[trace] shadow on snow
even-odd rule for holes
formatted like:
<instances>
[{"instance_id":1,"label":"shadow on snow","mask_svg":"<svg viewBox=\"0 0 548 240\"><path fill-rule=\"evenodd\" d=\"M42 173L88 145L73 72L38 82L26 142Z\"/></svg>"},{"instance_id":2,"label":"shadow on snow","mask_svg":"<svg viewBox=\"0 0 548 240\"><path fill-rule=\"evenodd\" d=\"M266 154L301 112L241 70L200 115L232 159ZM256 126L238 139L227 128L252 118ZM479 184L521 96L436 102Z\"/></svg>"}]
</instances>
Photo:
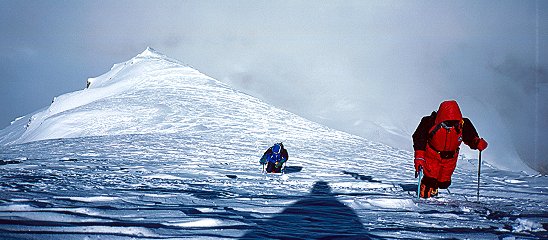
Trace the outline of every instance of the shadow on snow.
<instances>
[{"instance_id":1,"label":"shadow on snow","mask_svg":"<svg viewBox=\"0 0 548 240\"><path fill-rule=\"evenodd\" d=\"M286 166L284 170L285 173L287 174L291 173L295 173L299 172L304 168L301 166Z\"/></svg>"},{"instance_id":2,"label":"shadow on snow","mask_svg":"<svg viewBox=\"0 0 548 240\"><path fill-rule=\"evenodd\" d=\"M344 171L341 173L349 175L356 179L356 180L360 180L370 182L378 182L380 183L382 181L376 180L374 180L373 177L359 174L357 173L345 171Z\"/></svg>"},{"instance_id":3,"label":"shadow on snow","mask_svg":"<svg viewBox=\"0 0 548 240\"><path fill-rule=\"evenodd\" d=\"M290 206L274 217L265 221L263 220L255 220L256 229L251 230L244 235L241 239L344 239L368 239L372 236L368 234L354 210L340 202L332 195L331 190L327 182L320 181L315 183L310 194Z\"/></svg>"}]
</instances>

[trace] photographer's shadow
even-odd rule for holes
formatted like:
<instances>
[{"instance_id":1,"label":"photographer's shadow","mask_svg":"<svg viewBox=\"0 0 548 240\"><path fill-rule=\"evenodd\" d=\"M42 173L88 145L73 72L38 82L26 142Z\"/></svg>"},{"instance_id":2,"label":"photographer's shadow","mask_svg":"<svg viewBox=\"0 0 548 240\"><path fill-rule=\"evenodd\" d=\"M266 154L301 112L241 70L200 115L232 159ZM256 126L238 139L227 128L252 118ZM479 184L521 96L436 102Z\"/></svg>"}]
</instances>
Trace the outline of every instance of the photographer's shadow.
<instances>
[{"instance_id":1,"label":"photographer's shadow","mask_svg":"<svg viewBox=\"0 0 548 240\"><path fill-rule=\"evenodd\" d=\"M332 195L331 190L327 182L320 181L315 183L310 194L303 199L298 201L271 219L264 221L256 222L257 228L248 232L242 239L368 239L372 237L366 231L359 218L352 208L345 205L339 201Z\"/></svg>"}]
</instances>

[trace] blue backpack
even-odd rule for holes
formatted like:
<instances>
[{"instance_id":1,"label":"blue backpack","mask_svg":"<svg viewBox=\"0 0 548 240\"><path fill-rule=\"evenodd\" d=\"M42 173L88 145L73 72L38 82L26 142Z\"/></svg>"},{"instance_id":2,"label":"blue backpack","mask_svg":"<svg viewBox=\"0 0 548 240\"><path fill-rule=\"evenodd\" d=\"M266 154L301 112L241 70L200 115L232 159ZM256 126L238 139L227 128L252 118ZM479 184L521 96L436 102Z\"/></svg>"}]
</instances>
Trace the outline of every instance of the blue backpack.
<instances>
[{"instance_id":1,"label":"blue backpack","mask_svg":"<svg viewBox=\"0 0 548 240\"><path fill-rule=\"evenodd\" d=\"M273 163L280 162L282 158L281 155L282 147L278 142L271 147L272 151L272 153L267 156L267 161Z\"/></svg>"}]
</instances>

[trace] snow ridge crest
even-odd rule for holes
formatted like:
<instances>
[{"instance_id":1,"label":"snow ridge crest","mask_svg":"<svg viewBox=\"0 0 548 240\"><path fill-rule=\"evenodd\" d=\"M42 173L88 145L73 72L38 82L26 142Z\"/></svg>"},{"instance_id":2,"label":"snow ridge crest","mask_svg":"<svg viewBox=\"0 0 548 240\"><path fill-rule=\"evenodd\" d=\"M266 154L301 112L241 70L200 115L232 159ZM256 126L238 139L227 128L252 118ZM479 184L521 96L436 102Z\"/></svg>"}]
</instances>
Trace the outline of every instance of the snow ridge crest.
<instances>
[{"instance_id":1,"label":"snow ridge crest","mask_svg":"<svg viewBox=\"0 0 548 240\"><path fill-rule=\"evenodd\" d=\"M166 59L170 59L170 58L163 54L150 47L147 47L145 50L133 58L136 59L149 59L153 58Z\"/></svg>"},{"instance_id":2,"label":"snow ridge crest","mask_svg":"<svg viewBox=\"0 0 548 240\"><path fill-rule=\"evenodd\" d=\"M89 78L85 89L64 94L54 98L50 106L33 114L18 119L5 129L0 131L0 145L14 144L54 138L77 137L95 135L123 134L137 132L172 132L175 128L170 127L159 120L154 120L153 115L160 113L170 114L185 110L175 107L170 103L162 108L149 102L177 102L178 98L166 98L163 94L175 94L171 90L180 93L183 86L191 89L224 88L229 87L192 68L162 54L148 46L143 52L127 61L114 65L111 70L97 77ZM117 104L113 104L112 99L125 99ZM141 102L130 102L136 98ZM163 131L169 127L171 131ZM150 94L142 94L146 91ZM149 124L144 128L143 124ZM140 114L137 110L144 112ZM120 126L123 121L125 125ZM130 125L134 127L124 127Z\"/></svg>"}]
</instances>

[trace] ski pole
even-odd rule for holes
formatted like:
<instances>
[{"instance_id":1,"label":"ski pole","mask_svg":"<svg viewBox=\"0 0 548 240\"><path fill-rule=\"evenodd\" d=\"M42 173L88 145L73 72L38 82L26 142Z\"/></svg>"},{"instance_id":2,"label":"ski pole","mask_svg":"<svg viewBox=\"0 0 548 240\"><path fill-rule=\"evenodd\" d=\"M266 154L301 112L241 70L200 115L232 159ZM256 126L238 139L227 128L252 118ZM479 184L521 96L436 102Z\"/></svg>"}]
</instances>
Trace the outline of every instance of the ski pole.
<instances>
[{"instance_id":1,"label":"ski pole","mask_svg":"<svg viewBox=\"0 0 548 240\"><path fill-rule=\"evenodd\" d=\"M477 188L477 202L479 202L480 190L480 181L481 165L481 155L482 151L479 151L478 169L478 173Z\"/></svg>"},{"instance_id":2,"label":"ski pole","mask_svg":"<svg viewBox=\"0 0 548 240\"><path fill-rule=\"evenodd\" d=\"M420 199L420 187L422 176L423 172L422 174L422 167L419 167L418 177L417 192L417 199Z\"/></svg>"}]
</instances>

